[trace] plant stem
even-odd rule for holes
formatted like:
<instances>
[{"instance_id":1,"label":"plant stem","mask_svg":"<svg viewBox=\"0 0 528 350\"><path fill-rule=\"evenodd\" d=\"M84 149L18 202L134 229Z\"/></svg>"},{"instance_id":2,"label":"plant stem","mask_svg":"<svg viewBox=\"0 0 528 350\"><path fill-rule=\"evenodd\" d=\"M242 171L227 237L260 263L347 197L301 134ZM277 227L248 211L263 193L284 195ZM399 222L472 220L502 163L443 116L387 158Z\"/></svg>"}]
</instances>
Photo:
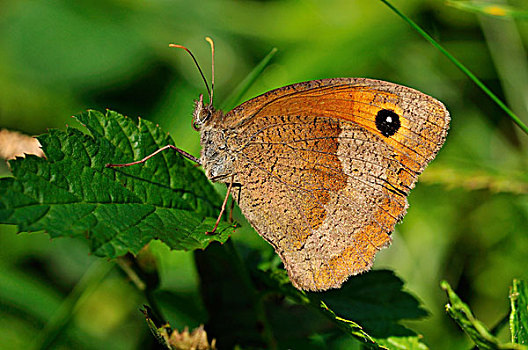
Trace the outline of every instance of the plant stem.
<instances>
[{"instance_id":1,"label":"plant stem","mask_svg":"<svg viewBox=\"0 0 528 350\"><path fill-rule=\"evenodd\" d=\"M151 280L153 275L157 276L157 270L148 272L144 271L142 264L139 264L136 258L132 254L128 254L117 259L117 264L133 283L139 291L143 293L148 304L151 310L151 315L154 322L158 325L165 323L166 321L160 307L154 297L154 292L157 287L157 283Z\"/></svg>"}]
</instances>

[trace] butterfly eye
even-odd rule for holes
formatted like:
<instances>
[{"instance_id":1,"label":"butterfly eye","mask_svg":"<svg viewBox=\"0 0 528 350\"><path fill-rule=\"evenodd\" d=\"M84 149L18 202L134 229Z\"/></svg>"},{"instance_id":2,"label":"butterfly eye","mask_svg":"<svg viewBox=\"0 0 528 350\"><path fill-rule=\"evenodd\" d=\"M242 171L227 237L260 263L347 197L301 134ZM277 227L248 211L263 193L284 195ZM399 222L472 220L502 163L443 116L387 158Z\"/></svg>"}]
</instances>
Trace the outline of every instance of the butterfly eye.
<instances>
[{"instance_id":1,"label":"butterfly eye","mask_svg":"<svg viewBox=\"0 0 528 350\"><path fill-rule=\"evenodd\" d=\"M195 130L199 131L204 123L209 120L214 112L214 108L209 105L205 105L203 101L203 96L201 93L198 100L195 101L195 107L193 113L192 125Z\"/></svg>"},{"instance_id":2,"label":"butterfly eye","mask_svg":"<svg viewBox=\"0 0 528 350\"><path fill-rule=\"evenodd\" d=\"M383 136L388 137L392 136L398 131L401 126L400 120L398 114L392 110L388 109L383 109L377 112L375 122L376 126L379 131Z\"/></svg>"}]
</instances>

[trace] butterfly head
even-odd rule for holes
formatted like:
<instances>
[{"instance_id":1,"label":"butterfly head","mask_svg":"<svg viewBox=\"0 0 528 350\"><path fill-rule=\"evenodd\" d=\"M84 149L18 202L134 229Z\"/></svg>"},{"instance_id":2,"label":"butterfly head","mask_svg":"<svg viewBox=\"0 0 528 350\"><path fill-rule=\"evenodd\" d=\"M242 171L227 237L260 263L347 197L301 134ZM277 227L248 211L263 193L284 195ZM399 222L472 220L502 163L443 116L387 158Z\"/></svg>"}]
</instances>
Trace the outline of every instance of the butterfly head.
<instances>
[{"instance_id":1,"label":"butterfly head","mask_svg":"<svg viewBox=\"0 0 528 350\"><path fill-rule=\"evenodd\" d=\"M198 131L201 130L202 126L212 119L212 117L215 112L215 110L211 103L206 105L203 100L203 94L200 94L199 99L195 101L195 106L193 114L193 119L192 124L194 129Z\"/></svg>"}]
</instances>

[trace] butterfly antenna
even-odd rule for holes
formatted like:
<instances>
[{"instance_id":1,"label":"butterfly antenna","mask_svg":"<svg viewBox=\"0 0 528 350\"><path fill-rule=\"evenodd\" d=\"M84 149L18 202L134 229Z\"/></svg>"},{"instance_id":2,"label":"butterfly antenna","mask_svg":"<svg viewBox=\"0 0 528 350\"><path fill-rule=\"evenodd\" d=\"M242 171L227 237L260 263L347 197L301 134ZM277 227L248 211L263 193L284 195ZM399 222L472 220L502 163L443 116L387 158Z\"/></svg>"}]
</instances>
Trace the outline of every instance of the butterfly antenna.
<instances>
[{"instance_id":1,"label":"butterfly antenna","mask_svg":"<svg viewBox=\"0 0 528 350\"><path fill-rule=\"evenodd\" d=\"M215 78L214 69L215 64L214 59L214 44L213 40L209 37L205 37L205 40L209 43L211 47L212 63L212 74L211 87L210 102L209 106L212 106L213 101L214 85L214 76Z\"/></svg>"},{"instance_id":2,"label":"butterfly antenna","mask_svg":"<svg viewBox=\"0 0 528 350\"><path fill-rule=\"evenodd\" d=\"M201 68L198 63L196 59L192 53L189 49L181 45L175 44L169 44L169 47L171 47L183 49L189 53L199 71L204 82L211 101L212 101L212 93L210 89L206 79L203 73Z\"/></svg>"}]
</instances>

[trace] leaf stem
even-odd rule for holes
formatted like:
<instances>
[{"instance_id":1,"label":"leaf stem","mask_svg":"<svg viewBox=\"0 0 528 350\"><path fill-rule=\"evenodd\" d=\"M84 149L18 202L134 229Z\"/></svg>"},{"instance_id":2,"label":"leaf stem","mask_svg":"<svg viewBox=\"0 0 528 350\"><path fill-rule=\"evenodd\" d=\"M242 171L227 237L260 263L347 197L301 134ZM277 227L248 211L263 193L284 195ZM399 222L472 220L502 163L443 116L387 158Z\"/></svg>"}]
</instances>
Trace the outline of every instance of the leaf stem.
<instances>
[{"instance_id":1,"label":"leaf stem","mask_svg":"<svg viewBox=\"0 0 528 350\"><path fill-rule=\"evenodd\" d=\"M527 135L528 133L528 126L522 122L518 116L503 102L480 80L466 67L420 27L417 24L391 4L388 0L379 0L383 3L410 25L423 37L441 52L461 70L465 74L499 106Z\"/></svg>"}]
</instances>

